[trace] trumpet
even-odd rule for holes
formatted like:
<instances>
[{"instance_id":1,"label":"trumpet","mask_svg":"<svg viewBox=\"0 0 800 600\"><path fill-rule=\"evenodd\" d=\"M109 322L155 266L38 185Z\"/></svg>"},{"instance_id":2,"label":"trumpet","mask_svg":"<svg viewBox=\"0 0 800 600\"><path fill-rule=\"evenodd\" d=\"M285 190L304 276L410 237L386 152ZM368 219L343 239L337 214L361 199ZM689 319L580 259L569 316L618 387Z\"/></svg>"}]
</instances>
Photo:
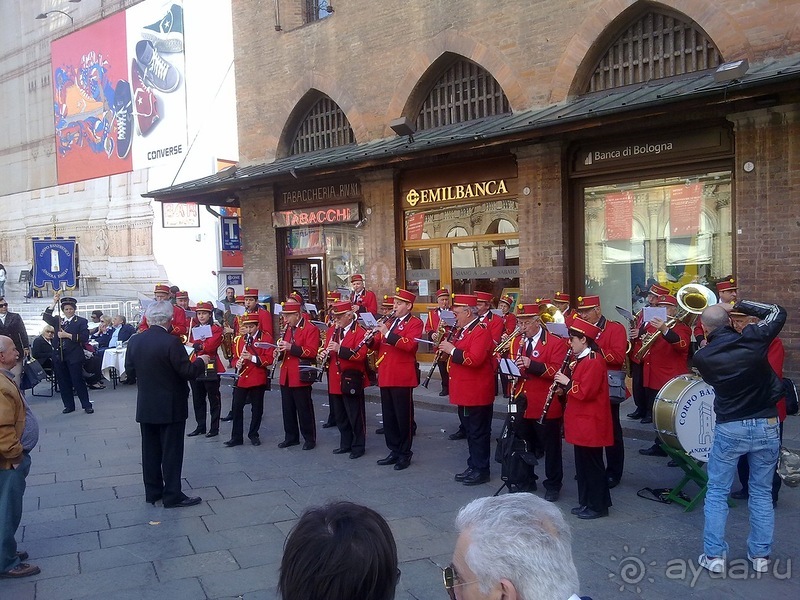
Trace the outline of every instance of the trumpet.
<instances>
[{"instance_id":1,"label":"trumpet","mask_svg":"<svg viewBox=\"0 0 800 600\"><path fill-rule=\"evenodd\" d=\"M705 308L717 303L716 297L712 291L703 285L694 283L690 283L681 287L676 294L676 297L679 307L678 313L666 322L667 329L672 328L678 321L682 321L691 314L695 318L702 313ZM653 345L663 333L659 330L642 337L642 346L636 355L636 359L640 360L646 356Z\"/></svg>"},{"instance_id":2,"label":"trumpet","mask_svg":"<svg viewBox=\"0 0 800 600\"><path fill-rule=\"evenodd\" d=\"M378 331L377 327L370 330L353 350L353 354L357 352L365 345L370 343ZM377 324L382 324L386 322L395 318L395 311L393 311L389 314L381 317L377 319Z\"/></svg>"},{"instance_id":3,"label":"trumpet","mask_svg":"<svg viewBox=\"0 0 800 600\"><path fill-rule=\"evenodd\" d=\"M279 362L282 362L283 358L283 353L275 351L273 358L273 363L272 363L269 375L269 379L272 380L276 369ZM282 340L286 332L288 326L284 325L279 334L278 340Z\"/></svg>"},{"instance_id":4,"label":"trumpet","mask_svg":"<svg viewBox=\"0 0 800 600\"><path fill-rule=\"evenodd\" d=\"M512 341L522 333L522 329L518 326L516 329L503 340L493 349L492 354L501 354L506 352L510 349Z\"/></svg>"}]
</instances>

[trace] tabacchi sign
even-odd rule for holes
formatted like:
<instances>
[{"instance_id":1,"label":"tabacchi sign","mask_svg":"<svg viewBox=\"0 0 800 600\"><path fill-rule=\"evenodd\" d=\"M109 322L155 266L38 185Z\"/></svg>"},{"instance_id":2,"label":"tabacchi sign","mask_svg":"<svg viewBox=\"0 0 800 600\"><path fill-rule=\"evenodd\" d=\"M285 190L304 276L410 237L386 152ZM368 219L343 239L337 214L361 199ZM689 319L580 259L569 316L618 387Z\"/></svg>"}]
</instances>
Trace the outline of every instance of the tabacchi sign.
<instances>
[{"instance_id":1,"label":"tabacchi sign","mask_svg":"<svg viewBox=\"0 0 800 600\"><path fill-rule=\"evenodd\" d=\"M461 200L494 196L509 193L504 179L456 185L418 190L412 188L406 195L406 202L413 207L419 204Z\"/></svg>"},{"instance_id":2,"label":"tabacchi sign","mask_svg":"<svg viewBox=\"0 0 800 600\"><path fill-rule=\"evenodd\" d=\"M273 224L274 228L313 226L340 223L358 222L360 218L358 203L326 207L280 211L273 212Z\"/></svg>"}]
</instances>

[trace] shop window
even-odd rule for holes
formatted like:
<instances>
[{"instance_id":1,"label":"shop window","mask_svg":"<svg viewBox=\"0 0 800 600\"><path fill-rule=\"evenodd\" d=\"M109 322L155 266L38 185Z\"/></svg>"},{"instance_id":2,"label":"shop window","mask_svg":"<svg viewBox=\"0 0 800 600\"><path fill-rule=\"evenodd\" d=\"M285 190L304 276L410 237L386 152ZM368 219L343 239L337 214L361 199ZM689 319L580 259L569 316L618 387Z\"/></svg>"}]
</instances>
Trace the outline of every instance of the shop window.
<instances>
[{"instance_id":1,"label":"shop window","mask_svg":"<svg viewBox=\"0 0 800 600\"><path fill-rule=\"evenodd\" d=\"M458 58L448 66L431 88L421 107L416 120L416 130L423 130L444 126L511 112L508 100L500 85L490 73L475 63L463 58Z\"/></svg>"},{"instance_id":2,"label":"shop window","mask_svg":"<svg viewBox=\"0 0 800 600\"><path fill-rule=\"evenodd\" d=\"M331 4L328 0L304 0L304 10L305 22L308 23L321 20L332 15L334 10Z\"/></svg>"},{"instance_id":3,"label":"shop window","mask_svg":"<svg viewBox=\"0 0 800 600\"><path fill-rule=\"evenodd\" d=\"M603 305L608 307L633 305L634 309L644 304L647 289L654 281L666 287L673 293L687 283L698 282L707 285L733 271L731 199L731 172L723 171L695 175L589 187L584 188L585 268L585 290L587 294L599 294Z\"/></svg>"},{"instance_id":4,"label":"shop window","mask_svg":"<svg viewBox=\"0 0 800 600\"><path fill-rule=\"evenodd\" d=\"M355 137L347 117L338 105L327 96L323 95L313 105L301 121L296 131L291 147L290 154L294 155L346 145L355 143Z\"/></svg>"},{"instance_id":5,"label":"shop window","mask_svg":"<svg viewBox=\"0 0 800 600\"><path fill-rule=\"evenodd\" d=\"M715 44L696 23L682 15L652 10L627 25L624 31L608 46L592 71L590 79L584 92L594 92L717 67L723 60Z\"/></svg>"}]
</instances>

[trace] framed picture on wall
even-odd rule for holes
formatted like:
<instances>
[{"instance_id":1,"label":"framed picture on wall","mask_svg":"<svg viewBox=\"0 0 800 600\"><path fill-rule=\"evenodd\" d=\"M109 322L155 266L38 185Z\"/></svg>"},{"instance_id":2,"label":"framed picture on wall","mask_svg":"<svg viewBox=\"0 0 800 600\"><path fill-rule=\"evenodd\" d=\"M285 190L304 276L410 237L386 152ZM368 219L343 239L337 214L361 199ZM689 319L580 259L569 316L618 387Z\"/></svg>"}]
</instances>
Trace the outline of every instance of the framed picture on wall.
<instances>
[{"instance_id":1,"label":"framed picture on wall","mask_svg":"<svg viewBox=\"0 0 800 600\"><path fill-rule=\"evenodd\" d=\"M501 295L505 296L508 295L513 299L513 303L510 310L511 314L516 312L516 308L520 298L520 292L519 288L504 288Z\"/></svg>"}]
</instances>

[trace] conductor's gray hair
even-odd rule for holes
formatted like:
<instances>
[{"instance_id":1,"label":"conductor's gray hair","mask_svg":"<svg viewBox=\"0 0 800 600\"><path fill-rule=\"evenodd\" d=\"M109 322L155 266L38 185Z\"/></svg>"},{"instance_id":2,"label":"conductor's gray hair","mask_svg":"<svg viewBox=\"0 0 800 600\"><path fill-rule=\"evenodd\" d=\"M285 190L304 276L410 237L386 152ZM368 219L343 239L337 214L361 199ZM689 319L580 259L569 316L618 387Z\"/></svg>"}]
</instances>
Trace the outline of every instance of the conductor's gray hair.
<instances>
[{"instance_id":1,"label":"conductor's gray hair","mask_svg":"<svg viewBox=\"0 0 800 600\"><path fill-rule=\"evenodd\" d=\"M507 579L513 584L521 600L564 600L579 591L579 580L571 552L571 532L558 507L532 494L517 493L496 497L478 498L461 509L456 519L458 534L466 533L469 537L469 545L465 555L466 564L476 576L482 593L487 593L500 579Z\"/></svg>"},{"instance_id":2,"label":"conductor's gray hair","mask_svg":"<svg viewBox=\"0 0 800 600\"><path fill-rule=\"evenodd\" d=\"M159 325L163 327L168 328L173 316L173 305L168 301L156 301L149 306L144 313L149 325Z\"/></svg>"}]
</instances>

